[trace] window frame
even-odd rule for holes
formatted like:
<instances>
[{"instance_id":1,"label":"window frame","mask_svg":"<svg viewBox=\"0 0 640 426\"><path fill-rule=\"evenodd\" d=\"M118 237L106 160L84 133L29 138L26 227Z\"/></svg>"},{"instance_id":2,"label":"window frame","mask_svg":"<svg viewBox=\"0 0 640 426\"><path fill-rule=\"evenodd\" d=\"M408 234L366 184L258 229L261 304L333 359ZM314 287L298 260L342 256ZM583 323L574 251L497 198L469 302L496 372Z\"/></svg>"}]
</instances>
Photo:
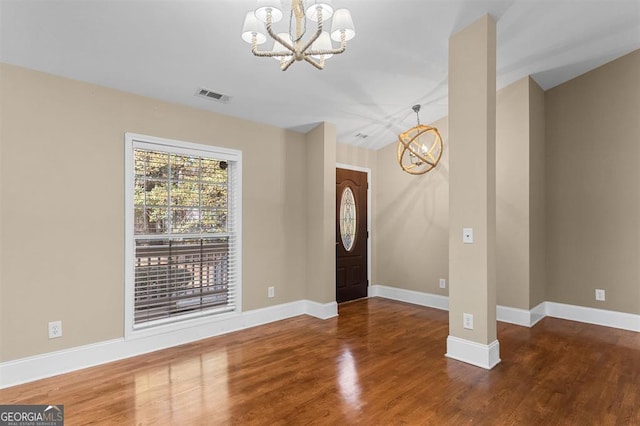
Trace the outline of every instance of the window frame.
<instances>
[{"instance_id":1,"label":"window frame","mask_svg":"<svg viewBox=\"0 0 640 426\"><path fill-rule=\"evenodd\" d=\"M238 150L126 132L125 137L125 261L124 339L150 336L219 321L239 315L242 311L242 152ZM134 152L136 148L186 155L210 157L227 161L229 173L229 199L230 197L228 220L234 223L235 244L234 253L236 261L232 267L236 280L234 284L235 306L233 310L221 313L202 311L191 312L146 326L135 327L135 244L134 195L135 175Z\"/></svg>"}]
</instances>

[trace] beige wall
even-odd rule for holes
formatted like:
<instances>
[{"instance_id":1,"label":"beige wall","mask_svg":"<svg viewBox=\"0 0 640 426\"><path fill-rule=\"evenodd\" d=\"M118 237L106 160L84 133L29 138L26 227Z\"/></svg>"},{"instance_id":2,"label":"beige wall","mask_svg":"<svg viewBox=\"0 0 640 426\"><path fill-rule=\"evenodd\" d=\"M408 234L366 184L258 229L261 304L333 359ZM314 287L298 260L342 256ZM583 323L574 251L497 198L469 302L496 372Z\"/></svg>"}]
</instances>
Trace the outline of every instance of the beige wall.
<instances>
[{"instance_id":1,"label":"beige wall","mask_svg":"<svg viewBox=\"0 0 640 426\"><path fill-rule=\"evenodd\" d=\"M546 289L547 300L557 302L640 314L640 49L546 92L545 100L546 133L547 249L548 283ZM593 291L598 288L606 290L606 302L596 302Z\"/></svg>"},{"instance_id":2,"label":"beige wall","mask_svg":"<svg viewBox=\"0 0 640 426\"><path fill-rule=\"evenodd\" d=\"M443 119L431 124L440 131L444 146L443 155L439 164L435 169L423 175L415 176L403 171L397 161L397 148L395 143L377 151L377 165L375 170L378 177L374 186L376 206L374 213L376 255L374 261L377 268L377 278L372 283L434 294L448 295L448 289L440 289L438 284L440 278L448 279L448 261L449 145L447 120Z\"/></svg>"},{"instance_id":3,"label":"beige wall","mask_svg":"<svg viewBox=\"0 0 640 426\"><path fill-rule=\"evenodd\" d=\"M530 192L529 85L527 77L497 92L496 132L496 252L499 260L496 274L497 282L497 304L524 309L529 309L530 260L529 256L530 236L529 228L530 214L529 196Z\"/></svg>"},{"instance_id":4,"label":"beige wall","mask_svg":"<svg viewBox=\"0 0 640 426\"><path fill-rule=\"evenodd\" d=\"M368 201L371 212L371 220L369 224L371 253L370 257L371 261L371 277L369 277L370 285L378 283L377 260L377 230L376 226L375 213L377 206L376 198L377 194L377 179L378 175L377 166L378 151L345 144L337 144L336 149L336 162L346 165L370 169L370 196Z\"/></svg>"},{"instance_id":5,"label":"beige wall","mask_svg":"<svg viewBox=\"0 0 640 426\"><path fill-rule=\"evenodd\" d=\"M533 79L528 78L529 86L529 184L530 188L529 195L529 213L530 217L529 224L529 257L530 261L529 274L529 304L525 309L533 308L546 300L545 288L546 284L546 251L545 180L545 139L544 92Z\"/></svg>"},{"instance_id":6,"label":"beige wall","mask_svg":"<svg viewBox=\"0 0 640 426\"><path fill-rule=\"evenodd\" d=\"M306 256L306 298L319 303L336 302L335 267L335 189L336 139L335 126L326 123L322 123L309 132L306 136L307 154L306 158L307 178L306 201L307 205Z\"/></svg>"},{"instance_id":7,"label":"beige wall","mask_svg":"<svg viewBox=\"0 0 640 426\"><path fill-rule=\"evenodd\" d=\"M545 268L544 167L544 92L531 78L526 77L497 92L496 131L496 219L497 281L497 304L527 310L544 301Z\"/></svg>"},{"instance_id":8,"label":"beige wall","mask_svg":"<svg viewBox=\"0 0 640 426\"><path fill-rule=\"evenodd\" d=\"M124 132L131 132L243 150L243 308L247 310L306 298L306 148L304 135L221 115L163 102L7 65L2 65L1 93L2 123L0 186L2 243L0 280L2 296L0 310L2 340L0 362L117 338L123 337L124 261ZM47 339L47 321L63 320L63 338ZM267 300L267 288L270 284L276 287L276 298Z\"/></svg>"},{"instance_id":9,"label":"beige wall","mask_svg":"<svg viewBox=\"0 0 640 426\"><path fill-rule=\"evenodd\" d=\"M545 277L544 154L544 91L528 76L497 92L496 165L496 246L498 262L496 266L497 304L529 310L544 301ZM377 230L374 234L377 250L374 265L379 268L378 279L373 283L435 294L448 295L448 290L438 289L438 278L448 278L448 178L449 159L448 152L448 125L446 117L433 124L440 132L445 142L445 149L442 161L436 170L425 175L423 183L401 171L395 159L396 145L391 145L378 151L376 176L380 176L375 186L376 207L375 216ZM423 232L416 232L411 224L424 222ZM423 209L413 209L411 200L421 200L416 204L429 206ZM423 268L413 268L409 265L420 263Z\"/></svg>"},{"instance_id":10,"label":"beige wall","mask_svg":"<svg viewBox=\"0 0 640 426\"><path fill-rule=\"evenodd\" d=\"M338 143L336 146L336 162L364 168L369 168L373 171L375 169L378 151L346 144Z\"/></svg>"},{"instance_id":11,"label":"beige wall","mask_svg":"<svg viewBox=\"0 0 640 426\"><path fill-rule=\"evenodd\" d=\"M123 284L124 135L125 131L241 149L244 157L244 283L243 305L246 310L312 297L322 301L332 301L328 285L313 296L306 287L308 211L306 195L309 183L307 140L309 136L2 64L0 71L0 324L0 362L120 337L123 333ZM640 72L640 51L635 52L542 94L532 80L529 87L530 147L530 266L529 308L544 300L640 314L640 123L640 93L637 89ZM447 119L436 122L446 144L439 168L421 177L404 174L396 163L395 144L376 152L337 145L334 161L323 147L323 159L371 168L373 172L373 283L437 294L448 294L438 288L438 278L448 278L449 146ZM48 341L46 323L63 319L64 337ZM607 302L594 302L594 288L607 290ZM276 298L267 300L266 294L268 285L276 286ZM538 254L546 247L546 257Z\"/></svg>"},{"instance_id":12,"label":"beige wall","mask_svg":"<svg viewBox=\"0 0 640 426\"><path fill-rule=\"evenodd\" d=\"M629 90L638 86L638 55L637 51L545 93L531 78L525 78L497 93L497 222L496 228L499 238L512 237L512 246L501 247L497 265L498 304L523 309L531 309L545 300L633 313L640 313L640 233L639 194L639 141L640 91ZM412 177L402 172L395 160L395 144L377 151L374 218L377 278L373 283L436 294L448 294L437 287L437 278L447 278L449 167L448 127L446 118L435 123L445 140L444 158L438 168L422 177ZM594 288L607 289L607 300L603 303L594 301ZM527 208L515 206L504 198L504 188L510 188L514 199ZM515 141L513 146L508 147L509 139ZM506 156L508 150L520 149Z\"/></svg>"}]
</instances>

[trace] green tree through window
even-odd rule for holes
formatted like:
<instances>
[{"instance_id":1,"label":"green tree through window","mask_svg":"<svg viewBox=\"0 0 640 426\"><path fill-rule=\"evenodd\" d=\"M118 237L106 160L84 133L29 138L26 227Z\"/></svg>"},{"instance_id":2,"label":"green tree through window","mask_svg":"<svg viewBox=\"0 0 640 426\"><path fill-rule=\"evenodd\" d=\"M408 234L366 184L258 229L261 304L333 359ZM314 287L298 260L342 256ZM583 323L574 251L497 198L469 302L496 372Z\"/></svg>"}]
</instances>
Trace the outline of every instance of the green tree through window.
<instances>
[{"instance_id":1,"label":"green tree through window","mask_svg":"<svg viewBox=\"0 0 640 426\"><path fill-rule=\"evenodd\" d=\"M134 151L135 163L135 184L134 195L135 217L135 233L140 234L226 232L227 212L228 187L227 162L218 160L137 149Z\"/></svg>"},{"instance_id":2,"label":"green tree through window","mask_svg":"<svg viewBox=\"0 0 640 426\"><path fill-rule=\"evenodd\" d=\"M215 149L204 146L202 150L192 144L185 148L175 141L176 147L162 141L155 150L153 141L132 140L132 157L128 167L132 179L128 180L131 190L130 204L133 251L132 284L127 294L134 299L131 329L146 328L191 317L232 311L236 309L237 273L238 256L234 212L234 173L236 162L224 158L234 158L232 153L223 154L221 159L215 157Z\"/></svg>"}]
</instances>

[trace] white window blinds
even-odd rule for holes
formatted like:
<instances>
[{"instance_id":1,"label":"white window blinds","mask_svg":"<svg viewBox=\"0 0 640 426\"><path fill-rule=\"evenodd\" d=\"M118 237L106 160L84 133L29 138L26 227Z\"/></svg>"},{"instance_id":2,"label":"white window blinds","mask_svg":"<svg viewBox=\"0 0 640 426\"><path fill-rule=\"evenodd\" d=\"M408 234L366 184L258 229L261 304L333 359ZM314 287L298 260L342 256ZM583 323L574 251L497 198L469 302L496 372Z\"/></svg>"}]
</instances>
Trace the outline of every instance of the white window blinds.
<instances>
[{"instance_id":1,"label":"white window blinds","mask_svg":"<svg viewBox=\"0 0 640 426\"><path fill-rule=\"evenodd\" d=\"M236 223L238 190L235 177L237 163L226 158L218 158L208 152L161 145L156 146L145 141L133 141L132 207L133 211L133 293L128 296L133 298L132 326L134 330L184 319L236 310L238 273L238 257Z\"/></svg>"}]
</instances>

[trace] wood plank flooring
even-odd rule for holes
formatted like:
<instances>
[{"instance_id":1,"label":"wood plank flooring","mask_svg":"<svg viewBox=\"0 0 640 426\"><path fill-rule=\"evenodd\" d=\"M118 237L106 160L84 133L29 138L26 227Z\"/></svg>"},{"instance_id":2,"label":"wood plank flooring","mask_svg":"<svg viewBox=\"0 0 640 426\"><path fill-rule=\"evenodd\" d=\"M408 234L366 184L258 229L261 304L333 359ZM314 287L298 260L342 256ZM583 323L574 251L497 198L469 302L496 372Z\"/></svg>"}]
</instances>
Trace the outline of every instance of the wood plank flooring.
<instances>
[{"instance_id":1,"label":"wood plank flooring","mask_svg":"<svg viewBox=\"0 0 640 426\"><path fill-rule=\"evenodd\" d=\"M445 357L449 313L375 297L339 306L340 317L323 321L306 315L202 341L35 382L0 390L0 404L65 404L65 425L218 425L463 425L640 425L640 334L547 317L531 329L504 323L498 324L502 363L489 372Z\"/></svg>"}]
</instances>

